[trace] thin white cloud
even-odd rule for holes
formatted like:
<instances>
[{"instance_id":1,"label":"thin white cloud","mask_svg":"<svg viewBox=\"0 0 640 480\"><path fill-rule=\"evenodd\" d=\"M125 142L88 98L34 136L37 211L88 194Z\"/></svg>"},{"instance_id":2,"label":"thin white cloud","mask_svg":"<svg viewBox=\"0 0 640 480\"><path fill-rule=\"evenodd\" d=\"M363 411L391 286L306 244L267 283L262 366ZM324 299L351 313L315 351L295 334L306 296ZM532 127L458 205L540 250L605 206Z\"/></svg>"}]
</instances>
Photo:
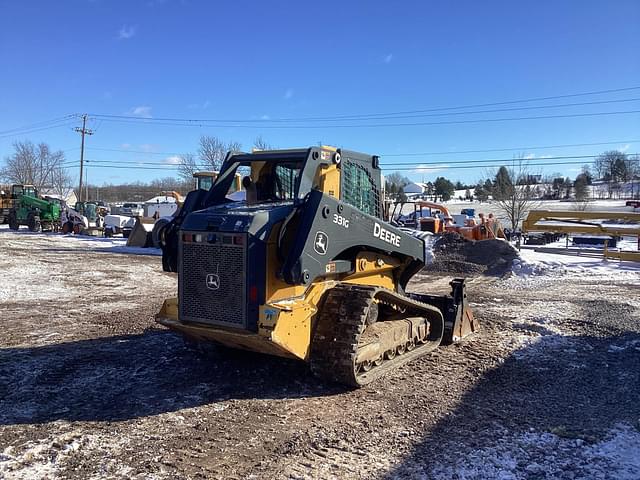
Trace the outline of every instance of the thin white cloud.
<instances>
[{"instance_id":1,"label":"thin white cloud","mask_svg":"<svg viewBox=\"0 0 640 480\"><path fill-rule=\"evenodd\" d=\"M387 64L388 64L392 61L393 57L393 55L394 54L390 53L383 57L383 62Z\"/></svg>"},{"instance_id":2,"label":"thin white cloud","mask_svg":"<svg viewBox=\"0 0 640 480\"><path fill-rule=\"evenodd\" d=\"M626 144L619 148L619 152L620 151L624 153L627 152L630 148L630 144Z\"/></svg>"},{"instance_id":3,"label":"thin white cloud","mask_svg":"<svg viewBox=\"0 0 640 480\"><path fill-rule=\"evenodd\" d=\"M261 116L260 119L263 120L270 120L270 116L265 114Z\"/></svg>"},{"instance_id":4,"label":"thin white cloud","mask_svg":"<svg viewBox=\"0 0 640 480\"><path fill-rule=\"evenodd\" d=\"M148 106L139 106L132 108L128 113L131 115L138 116L144 118L152 118L152 114L151 113L152 107Z\"/></svg>"},{"instance_id":5,"label":"thin white cloud","mask_svg":"<svg viewBox=\"0 0 640 480\"><path fill-rule=\"evenodd\" d=\"M168 165L178 165L182 163L182 159L178 156L173 155L175 156L170 156L166 158L165 157L164 163Z\"/></svg>"},{"instance_id":6,"label":"thin white cloud","mask_svg":"<svg viewBox=\"0 0 640 480\"><path fill-rule=\"evenodd\" d=\"M283 98L286 100L288 100L292 98L294 94L294 90L292 88L288 88L285 92Z\"/></svg>"},{"instance_id":7,"label":"thin white cloud","mask_svg":"<svg viewBox=\"0 0 640 480\"><path fill-rule=\"evenodd\" d=\"M205 102L199 103L193 103L188 105L187 108L197 110L203 110L207 109L211 106L211 102L208 100L203 101Z\"/></svg>"},{"instance_id":8,"label":"thin white cloud","mask_svg":"<svg viewBox=\"0 0 640 480\"><path fill-rule=\"evenodd\" d=\"M526 154L523 158L526 160L530 160L536 158L536 155L532 153L528 153L530 154Z\"/></svg>"},{"instance_id":9,"label":"thin white cloud","mask_svg":"<svg viewBox=\"0 0 640 480\"><path fill-rule=\"evenodd\" d=\"M126 40L130 39L135 36L137 31L137 27L136 26L128 25L123 25L119 30L117 36L118 40Z\"/></svg>"},{"instance_id":10,"label":"thin white cloud","mask_svg":"<svg viewBox=\"0 0 640 480\"><path fill-rule=\"evenodd\" d=\"M447 165L430 166L427 164L420 164L415 169L411 170L411 173L416 174L431 174L442 171L446 170L450 167Z\"/></svg>"},{"instance_id":11,"label":"thin white cloud","mask_svg":"<svg viewBox=\"0 0 640 480\"><path fill-rule=\"evenodd\" d=\"M143 151L148 152L152 152L156 150L156 145L150 144L140 144L138 148Z\"/></svg>"},{"instance_id":12,"label":"thin white cloud","mask_svg":"<svg viewBox=\"0 0 640 480\"><path fill-rule=\"evenodd\" d=\"M121 143L121 148L123 149L127 149L131 148L131 144L127 143L123 143L122 145Z\"/></svg>"}]
</instances>

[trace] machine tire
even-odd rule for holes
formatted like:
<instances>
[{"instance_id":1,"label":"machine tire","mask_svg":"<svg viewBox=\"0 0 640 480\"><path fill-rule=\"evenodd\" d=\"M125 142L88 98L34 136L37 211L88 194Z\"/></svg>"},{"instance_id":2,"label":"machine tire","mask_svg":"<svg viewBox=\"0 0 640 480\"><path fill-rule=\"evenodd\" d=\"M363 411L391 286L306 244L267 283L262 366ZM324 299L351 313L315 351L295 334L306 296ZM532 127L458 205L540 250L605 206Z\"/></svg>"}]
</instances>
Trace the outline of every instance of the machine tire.
<instances>
[{"instance_id":1,"label":"machine tire","mask_svg":"<svg viewBox=\"0 0 640 480\"><path fill-rule=\"evenodd\" d=\"M161 248L163 243L163 234L162 230L170 221L169 219L161 218L154 223L152 231L152 237L153 247L157 248Z\"/></svg>"},{"instance_id":2,"label":"machine tire","mask_svg":"<svg viewBox=\"0 0 640 480\"><path fill-rule=\"evenodd\" d=\"M16 217L15 212L11 212L8 217L9 229L17 231L19 228L19 224Z\"/></svg>"},{"instance_id":3,"label":"machine tire","mask_svg":"<svg viewBox=\"0 0 640 480\"><path fill-rule=\"evenodd\" d=\"M38 233L42 231L42 223L41 225L40 217L34 214L35 213L29 213L27 220L27 224L30 232Z\"/></svg>"}]
</instances>

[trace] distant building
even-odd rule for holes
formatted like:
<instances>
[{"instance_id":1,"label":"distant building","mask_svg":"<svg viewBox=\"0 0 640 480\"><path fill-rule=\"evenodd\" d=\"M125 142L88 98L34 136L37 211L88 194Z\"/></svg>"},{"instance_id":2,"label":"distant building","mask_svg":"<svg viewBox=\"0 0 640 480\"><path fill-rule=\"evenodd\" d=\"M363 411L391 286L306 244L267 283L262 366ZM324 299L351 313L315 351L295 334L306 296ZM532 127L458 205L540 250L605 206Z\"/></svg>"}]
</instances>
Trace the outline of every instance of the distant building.
<instances>
[{"instance_id":1,"label":"distant building","mask_svg":"<svg viewBox=\"0 0 640 480\"><path fill-rule=\"evenodd\" d=\"M406 195L411 196L418 195L422 195L424 192L424 185L420 183L412 182L408 183L403 189Z\"/></svg>"},{"instance_id":2,"label":"distant building","mask_svg":"<svg viewBox=\"0 0 640 480\"><path fill-rule=\"evenodd\" d=\"M70 188L63 191L61 196L60 191L49 188L42 188L39 193L42 197L46 196L59 199L64 201L72 208L78 200L76 195L74 189Z\"/></svg>"}]
</instances>

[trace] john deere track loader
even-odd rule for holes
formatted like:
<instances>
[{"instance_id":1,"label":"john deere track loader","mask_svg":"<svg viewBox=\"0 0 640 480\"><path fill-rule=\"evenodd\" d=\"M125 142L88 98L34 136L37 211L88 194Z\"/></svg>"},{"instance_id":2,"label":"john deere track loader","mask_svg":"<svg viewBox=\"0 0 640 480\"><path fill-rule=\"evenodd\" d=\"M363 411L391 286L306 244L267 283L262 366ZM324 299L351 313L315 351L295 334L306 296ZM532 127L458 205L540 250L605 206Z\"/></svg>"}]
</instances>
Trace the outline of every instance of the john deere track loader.
<instances>
[{"instance_id":1,"label":"john deere track loader","mask_svg":"<svg viewBox=\"0 0 640 480\"><path fill-rule=\"evenodd\" d=\"M210 340L231 347L305 360L318 377L354 386L364 385L393 369L434 349L441 343L454 342L479 328L467 305L463 279L451 281L452 293L444 296L411 294L405 291L408 282L424 265L424 242L382 221L381 174L377 157L323 146L305 149L262 151L249 154L230 151L211 190L197 190L189 194L181 211L161 232L164 270L178 272L179 298L166 300L156 321L196 341ZM247 199L235 202L226 197L238 172L247 175L242 179Z\"/></svg>"}]
</instances>

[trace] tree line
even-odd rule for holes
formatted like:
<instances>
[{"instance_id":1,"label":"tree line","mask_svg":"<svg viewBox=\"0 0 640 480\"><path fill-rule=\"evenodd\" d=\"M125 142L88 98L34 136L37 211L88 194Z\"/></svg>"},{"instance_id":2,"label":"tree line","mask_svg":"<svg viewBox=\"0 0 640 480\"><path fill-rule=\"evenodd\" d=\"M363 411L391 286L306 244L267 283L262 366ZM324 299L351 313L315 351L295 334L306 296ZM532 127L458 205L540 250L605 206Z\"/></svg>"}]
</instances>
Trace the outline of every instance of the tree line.
<instances>
[{"instance_id":1,"label":"tree line","mask_svg":"<svg viewBox=\"0 0 640 480\"><path fill-rule=\"evenodd\" d=\"M167 177L146 182L137 181L118 184L111 183L100 185L95 184L83 185L87 200L91 201L100 200L107 202L144 201L164 191L176 191L184 195L195 187L194 173L200 171L219 171L228 151L240 151L243 145L235 141L225 141L212 135L204 135L199 138L198 147L195 153L184 154L178 157L178 171L176 177ZM5 158L0 170L0 184L26 184L33 185L41 192L46 192L65 197L72 189L79 198L77 190L77 176L71 174L69 168L65 167L66 160L64 152L52 150L46 143L33 144L30 140L13 143L14 152ZM263 150L272 148L260 135L254 140L253 148Z\"/></svg>"},{"instance_id":2,"label":"tree line","mask_svg":"<svg viewBox=\"0 0 640 480\"><path fill-rule=\"evenodd\" d=\"M640 197L640 161L639 156L614 150L601 153L591 165L585 165L574 180L559 174L544 177L528 172L525 159L515 159L511 167L505 166L473 185L451 180L439 175L435 180L423 183L422 197L434 201L446 201L452 199L456 190L464 191L464 195L457 195L462 199L484 201L491 199L500 201L513 196L515 191L523 192L534 199L567 199L571 197L580 202L588 200L593 182L598 182L601 194L606 198L620 198L625 195L625 185L632 182L631 197ZM145 199L162 191L174 190L184 194L194 187L193 174L198 171L219 171L228 151L241 151L242 145L236 141L225 141L212 135L204 135L199 138L198 147L195 152L178 156L178 177L168 177L147 182L133 182L121 184L88 185L89 199L111 202ZM0 181L10 184L15 183L32 184L42 191L46 190L62 196L75 186L76 179L65 166L65 152L52 150L46 143L35 144L29 141L14 142L14 152L5 158L0 170ZM395 172L385 178L386 193L393 199L406 200L407 196L405 190L411 182L405 175ZM252 148L263 150L273 148L261 137L256 137Z\"/></svg>"}]
</instances>

